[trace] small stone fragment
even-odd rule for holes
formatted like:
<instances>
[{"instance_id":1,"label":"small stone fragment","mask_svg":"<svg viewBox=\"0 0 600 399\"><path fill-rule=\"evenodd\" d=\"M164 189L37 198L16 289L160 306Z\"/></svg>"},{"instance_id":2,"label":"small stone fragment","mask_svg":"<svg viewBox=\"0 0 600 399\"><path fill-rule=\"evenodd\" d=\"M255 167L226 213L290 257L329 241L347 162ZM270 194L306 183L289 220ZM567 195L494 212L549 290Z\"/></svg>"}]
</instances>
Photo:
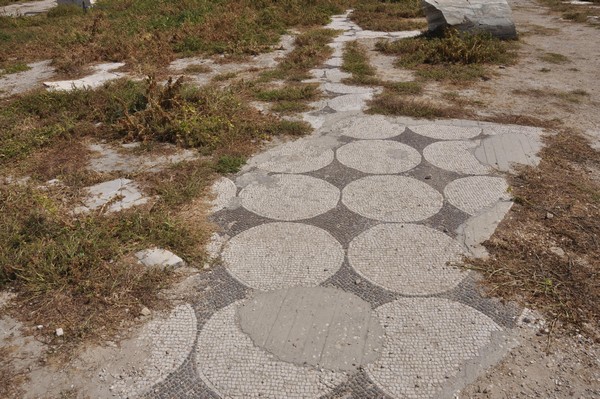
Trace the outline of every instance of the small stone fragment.
<instances>
[{"instance_id":1,"label":"small stone fragment","mask_svg":"<svg viewBox=\"0 0 600 399\"><path fill-rule=\"evenodd\" d=\"M64 335L64 330L61 328L57 328L55 332L56 336L59 337Z\"/></svg>"},{"instance_id":2,"label":"small stone fragment","mask_svg":"<svg viewBox=\"0 0 600 399\"><path fill-rule=\"evenodd\" d=\"M178 256L167 250L160 248L153 248L140 251L135 254L140 263L147 267L168 268L176 268L184 266L185 262Z\"/></svg>"},{"instance_id":3,"label":"small stone fragment","mask_svg":"<svg viewBox=\"0 0 600 399\"><path fill-rule=\"evenodd\" d=\"M148 316L152 313L151 312L147 307L143 307L140 312L141 315L144 316Z\"/></svg>"}]
</instances>

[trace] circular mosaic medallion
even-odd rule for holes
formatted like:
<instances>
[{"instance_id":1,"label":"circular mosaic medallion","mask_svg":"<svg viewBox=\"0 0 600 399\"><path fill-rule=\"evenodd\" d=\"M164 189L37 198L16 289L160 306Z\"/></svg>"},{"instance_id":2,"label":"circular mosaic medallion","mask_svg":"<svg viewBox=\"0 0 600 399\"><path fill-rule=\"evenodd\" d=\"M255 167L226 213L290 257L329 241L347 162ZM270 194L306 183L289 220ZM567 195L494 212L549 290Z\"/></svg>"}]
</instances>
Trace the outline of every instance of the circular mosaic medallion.
<instances>
[{"instance_id":1,"label":"circular mosaic medallion","mask_svg":"<svg viewBox=\"0 0 600 399\"><path fill-rule=\"evenodd\" d=\"M415 179L401 176L368 176L348 184L342 191L342 202L352 211L368 218L389 222L408 222L424 220L436 214L443 207L443 198L441 194L428 185Z\"/></svg>"},{"instance_id":2,"label":"circular mosaic medallion","mask_svg":"<svg viewBox=\"0 0 600 399\"><path fill-rule=\"evenodd\" d=\"M470 307L441 298L402 298L377 308L376 312L383 324L386 337L381 358L366 367L367 373L372 380L389 395L396 398L436 398L442 393L445 383L458 375L465 363L478 357L481 353L482 349L491 343L493 333L501 331L500 327L490 318Z\"/></svg>"},{"instance_id":3,"label":"circular mosaic medallion","mask_svg":"<svg viewBox=\"0 0 600 399\"><path fill-rule=\"evenodd\" d=\"M398 136L403 133L406 129L404 125L395 124L388 121L384 116L378 115L362 115L355 117L346 119L339 122L332 127L332 131L335 133L340 132L342 135L359 139L386 139Z\"/></svg>"},{"instance_id":4,"label":"circular mosaic medallion","mask_svg":"<svg viewBox=\"0 0 600 399\"><path fill-rule=\"evenodd\" d=\"M475 137L482 133L482 128L478 127L465 127L446 125L428 124L426 125L421 125L408 127L410 130L420 135L436 139L445 140L456 140L467 139Z\"/></svg>"},{"instance_id":5,"label":"circular mosaic medallion","mask_svg":"<svg viewBox=\"0 0 600 399\"><path fill-rule=\"evenodd\" d=\"M336 97L328 101L327 105L334 110L339 112L352 111L359 111L363 109L366 105L366 101L372 99L372 93L368 93L366 94L349 94Z\"/></svg>"},{"instance_id":6,"label":"circular mosaic medallion","mask_svg":"<svg viewBox=\"0 0 600 399\"><path fill-rule=\"evenodd\" d=\"M332 150L323 146L323 140L311 139L313 140L301 140L287 143L265 152L254 157L250 160L249 165L271 172L280 173L304 173L320 169L330 164L334 158L334 154Z\"/></svg>"},{"instance_id":7,"label":"circular mosaic medallion","mask_svg":"<svg viewBox=\"0 0 600 399\"><path fill-rule=\"evenodd\" d=\"M211 188L211 191L214 196L213 200L211 202L211 213L214 213L225 208L236 195L237 189L233 181L224 177L222 177L216 181Z\"/></svg>"},{"instance_id":8,"label":"circular mosaic medallion","mask_svg":"<svg viewBox=\"0 0 600 399\"><path fill-rule=\"evenodd\" d=\"M464 249L459 243L447 235L436 230L425 226L408 224L381 224L370 229L356 237L349 245L348 258L351 266L361 275L375 284L395 292L408 295L426 295L444 292L456 287L466 276L466 272L446 264L450 262L456 262L461 260Z\"/></svg>"},{"instance_id":9,"label":"circular mosaic medallion","mask_svg":"<svg viewBox=\"0 0 600 399\"><path fill-rule=\"evenodd\" d=\"M264 180L253 182L239 193L244 208L261 216L278 220L291 221L312 218L328 211L337 205L340 194L337 188L323 180L312 177L300 175L273 175Z\"/></svg>"},{"instance_id":10,"label":"circular mosaic medallion","mask_svg":"<svg viewBox=\"0 0 600 399\"><path fill-rule=\"evenodd\" d=\"M341 266L344 259L344 251L340 243L324 230L313 226L297 223L269 223L249 229L232 238L228 243L222 253L222 258L229 272L241 282L255 289L270 290L294 286L316 286L334 274Z\"/></svg>"},{"instance_id":11,"label":"circular mosaic medallion","mask_svg":"<svg viewBox=\"0 0 600 399\"><path fill-rule=\"evenodd\" d=\"M371 93L375 90L371 87L359 86L352 86L340 83L326 83L323 85L323 89L329 92L339 94L364 94Z\"/></svg>"},{"instance_id":12,"label":"circular mosaic medallion","mask_svg":"<svg viewBox=\"0 0 600 399\"><path fill-rule=\"evenodd\" d=\"M236 310L243 302L238 302L228 306L214 314L205 324L198 336L195 360L197 370L201 379L221 397L245 399L249 398L318 398L332 391L335 386L346 380L345 373L305 367L280 360L254 344L251 338L240 329L236 320Z\"/></svg>"},{"instance_id":13,"label":"circular mosaic medallion","mask_svg":"<svg viewBox=\"0 0 600 399\"><path fill-rule=\"evenodd\" d=\"M426 147L423 151L423 155L428 162L442 169L463 174L478 175L487 174L491 169L481 164L472 152L479 146L479 142L457 141L445 141L434 143Z\"/></svg>"},{"instance_id":14,"label":"circular mosaic medallion","mask_svg":"<svg viewBox=\"0 0 600 399\"><path fill-rule=\"evenodd\" d=\"M336 288L314 287L292 287L287 289L258 293L241 306L238 313L242 330L250 336L255 344L273 354L281 360L297 364L305 364L320 368L343 371L353 371L375 360L379 355L383 339L383 330L369 303L354 295Z\"/></svg>"},{"instance_id":15,"label":"circular mosaic medallion","mask_svg":"<svg viewBox=\"0 0 600 399\"><path fill-rule=\"evenodd\" d=\"M121 373L121 378L114 383L114 393L119 393L124 397L133 397L143 393L153 386L165 380L168 376L182 365L193 348L197 332L197 320L193 308L188 304L178 306L172 310L168 317L163 318L159 317L152 320L143 328L142 333L136 342L136 352L145 353L142 348L147 348L149 353L147 357L142 358L141 362L135 364L135 368L131 372L123 370L117 370Z\"/></svg>"},{"instance_id":16,"label":"circular mosaic medallion","mask_svg":"<svg viewBox=\"0 0 600 399\"><path fill-rule=\"evenodd\" d=\"M502 178L486 176L474 176L455 180L447 185L444 190L444 195L450 203L466 213L470 215L474 215L500 201L506 201L510 199L507 182Z\"/></svg>"},{"instance_id":17,"label":"circular mosaic medallion","mask_svg":"<svg viewBox=\"0 0 600 399\"><path fill-rule=\"evenodd\" d=\"M418 151L407 145L393 141L381 140L364 140L349 143L338 149L336 153L337 159L346 166L356 169L365 173L380 174L391 174L405 172L417 166L421 161L421 156Z\"/></svg>"}]
</instances>

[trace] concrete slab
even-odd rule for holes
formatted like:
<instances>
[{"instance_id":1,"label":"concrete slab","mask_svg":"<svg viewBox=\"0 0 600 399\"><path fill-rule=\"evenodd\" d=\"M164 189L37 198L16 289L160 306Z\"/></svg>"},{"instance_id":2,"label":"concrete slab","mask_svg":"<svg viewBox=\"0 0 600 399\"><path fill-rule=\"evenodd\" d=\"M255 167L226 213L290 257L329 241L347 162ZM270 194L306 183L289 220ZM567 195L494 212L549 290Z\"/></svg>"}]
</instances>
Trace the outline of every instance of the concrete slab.
<instances>
[{"instance_id":1,"label":"concrete slab","mask_svg":"<svg viewBox=\"0 0 600 399\"><path fill-rule=\"evenodd\" d=\"M373 361L379 357L383 343L383 329L373 313L369 303L352 294L333 288L316 287L312 288L292 287L287 289L257 294L241 306L238 311L242 331L249 335L256 345L275 355L279 359L299 365L307 365L337 371L353 371Z\"/></svg>"},{"instance_id":2,"label":"concrete slab","mask_svg":"<svg viewBox=\"0 0 600 399\"><path fill-rule=\"evenodd\" d=\"M500 171L505 172L514 171L514 164L534 166L539 165L540 159L537 154L541 148L541 142L525 135L517 133L504 133L484 139L476 149L474 153L477 159L483 163L487 164Z\"/></svg>"},{"instance_id":3,"label":"concrete slab","mask_svg":"<svg viewBox=\"0 0 600 399\"><path fill-rule=\"evenodd\" d=\"M108 213L115 212L131 208L135 206L146 204L151 199L142 194L138 186L134 181L127 179L115 179L86 188L87 195L83 200L83 205L74 209L75 214L88 212L100 209Z\"/></svg>"}]
</instances>

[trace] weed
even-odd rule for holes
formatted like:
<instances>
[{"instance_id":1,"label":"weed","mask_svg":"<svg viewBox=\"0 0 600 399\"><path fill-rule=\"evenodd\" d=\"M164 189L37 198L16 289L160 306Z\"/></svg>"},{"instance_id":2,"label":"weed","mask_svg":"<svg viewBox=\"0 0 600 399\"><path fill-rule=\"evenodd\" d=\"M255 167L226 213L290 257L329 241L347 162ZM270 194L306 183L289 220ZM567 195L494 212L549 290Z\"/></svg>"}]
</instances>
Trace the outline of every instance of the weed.
<instances>
[{"instance_id":1,"label":"weed","mask_svg":"<svg viewBox=\"0 0 600 399\"><path fill-rule=\"evenodd\" d=\"M376 96L370 103L369 113L389 115L398 115L429 119L440 118L451 118L465 115L465 111L457 108L436 105L429 101L417 99L407 98L403 96L398 96L386 89L384 92Z\"/></svg>"},{"instance_id":2,"label":"weed","mask_svg":"<svg viewBox=\"0 0 600 399\"><path fill-rule=\"evenodd\" d=\"M226 155L222 155L218 160L215 166L215 170L219 173L224 174L237 173L245 163L246 161L244 157Z\"/></svg>"},{"instance_id":3,"label":"weed","mask_svg":"<svg viewBox=\"0 0 600 399\"><path fill-rule=\"evenodd\" d=\"M539 59L546 62L554 64L562 64L570 62L569 58L561 54L549 52L547 52L540 56Z\"/></svg>"},{"instance_id":4,"label":"weed","mask_svg":"<svg viewBox=\"0 0 600 399\"><path fill-rule=\"evenodd\" d=\"M305 32L297 37L295 41L295 47L278 65L276 69L262 73L262 80L283 79L290 81L300 81L310 77L308 73L309 70L322 64L333 51L333 49L327 45L337 33L333 30L327 29L313 29Z\"/></svg>"},{"instance_id":5,"label":"weed","mask_svg":"<svg viewBox=\"0 0 600 399\"><path fill-rule=\"evenodd\" d=\"M401 95L417 95L423 93L423 85L419 82L410 81L406 82L390 82L385 85L390 91L390 92Z\"/></svg>"},{"instance_id":6,"label":"weed","mask_svg":"<svg viewBox=\"0 0 600 399\"><path fill-rule=\"evenodd\" d=\"M509 176L515 197L523 199L515 203L510 217L504 220L492 238L484 243L491 255L485 259L470 259L466 262L486 275L486 284L491 294L503 296L508 299L515 299L544 312L549 319L557 318L566 323L573 323L580 328L597 320L600 315L600 278L598 272L600 253L600 245L597 238L600 233L600 225L596 222L600 216L600 208L595 197L600 190L600 183L585 171L587 167L600 168L600 155L592 149L586 139L572 132L563 132L546 137L546 145L541 152L541 164L537 167L523 167L518 174ZM565 253L565 257L552 251L551 246L559 246ZM550 219L545 216L550 212L555 216Z\"/></svg>"},{"instance_id":7,"label":"weed","mask_svg":"<svg viewBox=\"0 0 600 399\"><path fill-rule=\"evenodd\" d=\"M378 0L362 1L357 4L350 18L356 23L364 29L379 31L391 31L414 30L423 29L427 27L422 8L419 0L407 0L384 2Z\"/></svg>"},{"instance_id":8,"label":"weed","mask_svg":"<svg viewBox=\"0 0 600 399\"><path fill-rule=\"evenodd\" d=\"M208 0L185 0L174 2L157 2L153 0L105 0L84 14L80 7L58 6L46 14L24 18L0 17L0 62L19 57L28 62L41 59L53 59L60 72L75 73L84 65L103 60L122 60L144 71L168 64L176 55L215 54L245 54L252 55L269 50L283 32L292 27L306 27L325 24L332 14L342 12L346 7L347 0L326 0L317 2L309 0L289 0L282 2L275 0L252 1L246 0L226 0L217 2Z\"/></svg>"},{"instance_id":9,"label":"weed","mask_svg":"<svg viewBox=\"0 0 600 399\"><path fill-rule=\"evenodd\" d=\"M376 71L374 67L370 65L366 48L358 42L355 41L346 43L344 50L343 57L342 71L347 72L352 74L352 78L346 80L346 83L371 85L377 82Z\"/></svg>"},{"instance_id":10,"label":"weed","mask_svg":"<svg viewBox=\"0 0 600 399\"><path fill-rule=\"evenodd\" d=\"M23 63L8 63L0 67L0 77L10 74L27 71L31 69L27 64Z\"/></svg>"},{"instance_id":11,"label":"weed","mask_svg":"<svg viewBox=\"0 0 600 399\"><path fill-rule=\"evenodd\" d=\"M600 11L594 4L590 4L590 6L568 4L570 3L559 0L541 0L541 3L549 7L549 8L562 14L562 17L568 20L581 23L588 23L592 24L591 19L600 16ZM597 3L597 1L593 0L592 3Z\"/></svg>"},{"instance_id":12,"label":"weed","mask_svg":"<svg viewBox=\"0 0 600 399\"><path fill-rule=\"evenodd\" d=\"M185 68L183 72L187 74L204 74L212 72L212 69L206 65L200 64L193 64L195 65L190 65Z\"/></svg>"},{"instance_id":13,"label":"weed","mask_svg":"<svg viewBox=\"0 0 600 399\"><path fill-rule=\"evenodd\" d=\"M308 111L310 108L306 103L298 101L280 101L271 106L271 111L283 114L298 113Z\"/></svg>"},{"instance_id":14,"label":"weed","mask_svg":"<svg viewBox=\"0 0 600 399\"><path fill-rule=\"evenodd\" d=\"M221 73L216 75L211 79L215 82L221 82L229 80L235 78L237 75L238 74L234 72L230 72L228 73Z\"/></svg>"},{"instance_id":15,"label":"weed","mask_svg":"<svg viewBox=\"0 0 600 399\"><path fill-rule=\"evenodd\" d=\"M419 37L392 41L379 41L376 46L378 50L388 54L399 55L398 66L415 70L418 76L424 80L448 81L455 82L470 81L482 78L486 78L487 72L484 66L488 64L509 64L514 63L516 55L514 51L514 45L494 38L488 34L471 34L449 29L440 37L423 35Z\"/></svg>"},{"instance_id":16,"label":"weed","mask_svg":"<svg viewBox=\"0 0 600 399\"><path fill-rule=\"evenodd\" d=\"M517 89L512 91L514 94L523 95L541 98L542 97L552 97L560 99L567 102L574 103L580 103L584 97L589 96L589 93L582 89L578 89L566 92L546 89L547 90L537 89Z\"/></svg>"},{"instance_id":17,"label":"weed","mask_svg":"<svg viewBox=\"0 0 600 399\"><path fill-rule=\"evenodd\" d=\"M260 90L256 92L255 96L258 100L271 102L284 101L300 101L313 100L317 98L319 94L318 85L314 84L292 84L280 88L272 89Z\"/></svg>"}]
</instances>

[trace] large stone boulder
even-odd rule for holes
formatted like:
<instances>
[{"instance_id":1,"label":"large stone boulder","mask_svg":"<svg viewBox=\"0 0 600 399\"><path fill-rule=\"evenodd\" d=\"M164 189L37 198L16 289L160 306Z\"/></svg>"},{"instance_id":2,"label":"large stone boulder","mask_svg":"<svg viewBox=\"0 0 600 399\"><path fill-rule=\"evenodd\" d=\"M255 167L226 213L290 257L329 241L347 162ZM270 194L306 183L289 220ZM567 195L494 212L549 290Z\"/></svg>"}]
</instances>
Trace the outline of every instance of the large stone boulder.
<instances>
[{"instance_id":1,"label":"large stone boulder","mask_svg":"<svg viewBox=\"0 0 600 399\"><path fill-rule=\"evenodd\" d=\"M453 27L461 31L474 32L488 32L497 38L506 39L513 39L517 37L515 25L512 16L512 11L506 0L421 0L424 8L429 27L430 32L439 32L447 27Z\"/></svg>"}]
</instances>

